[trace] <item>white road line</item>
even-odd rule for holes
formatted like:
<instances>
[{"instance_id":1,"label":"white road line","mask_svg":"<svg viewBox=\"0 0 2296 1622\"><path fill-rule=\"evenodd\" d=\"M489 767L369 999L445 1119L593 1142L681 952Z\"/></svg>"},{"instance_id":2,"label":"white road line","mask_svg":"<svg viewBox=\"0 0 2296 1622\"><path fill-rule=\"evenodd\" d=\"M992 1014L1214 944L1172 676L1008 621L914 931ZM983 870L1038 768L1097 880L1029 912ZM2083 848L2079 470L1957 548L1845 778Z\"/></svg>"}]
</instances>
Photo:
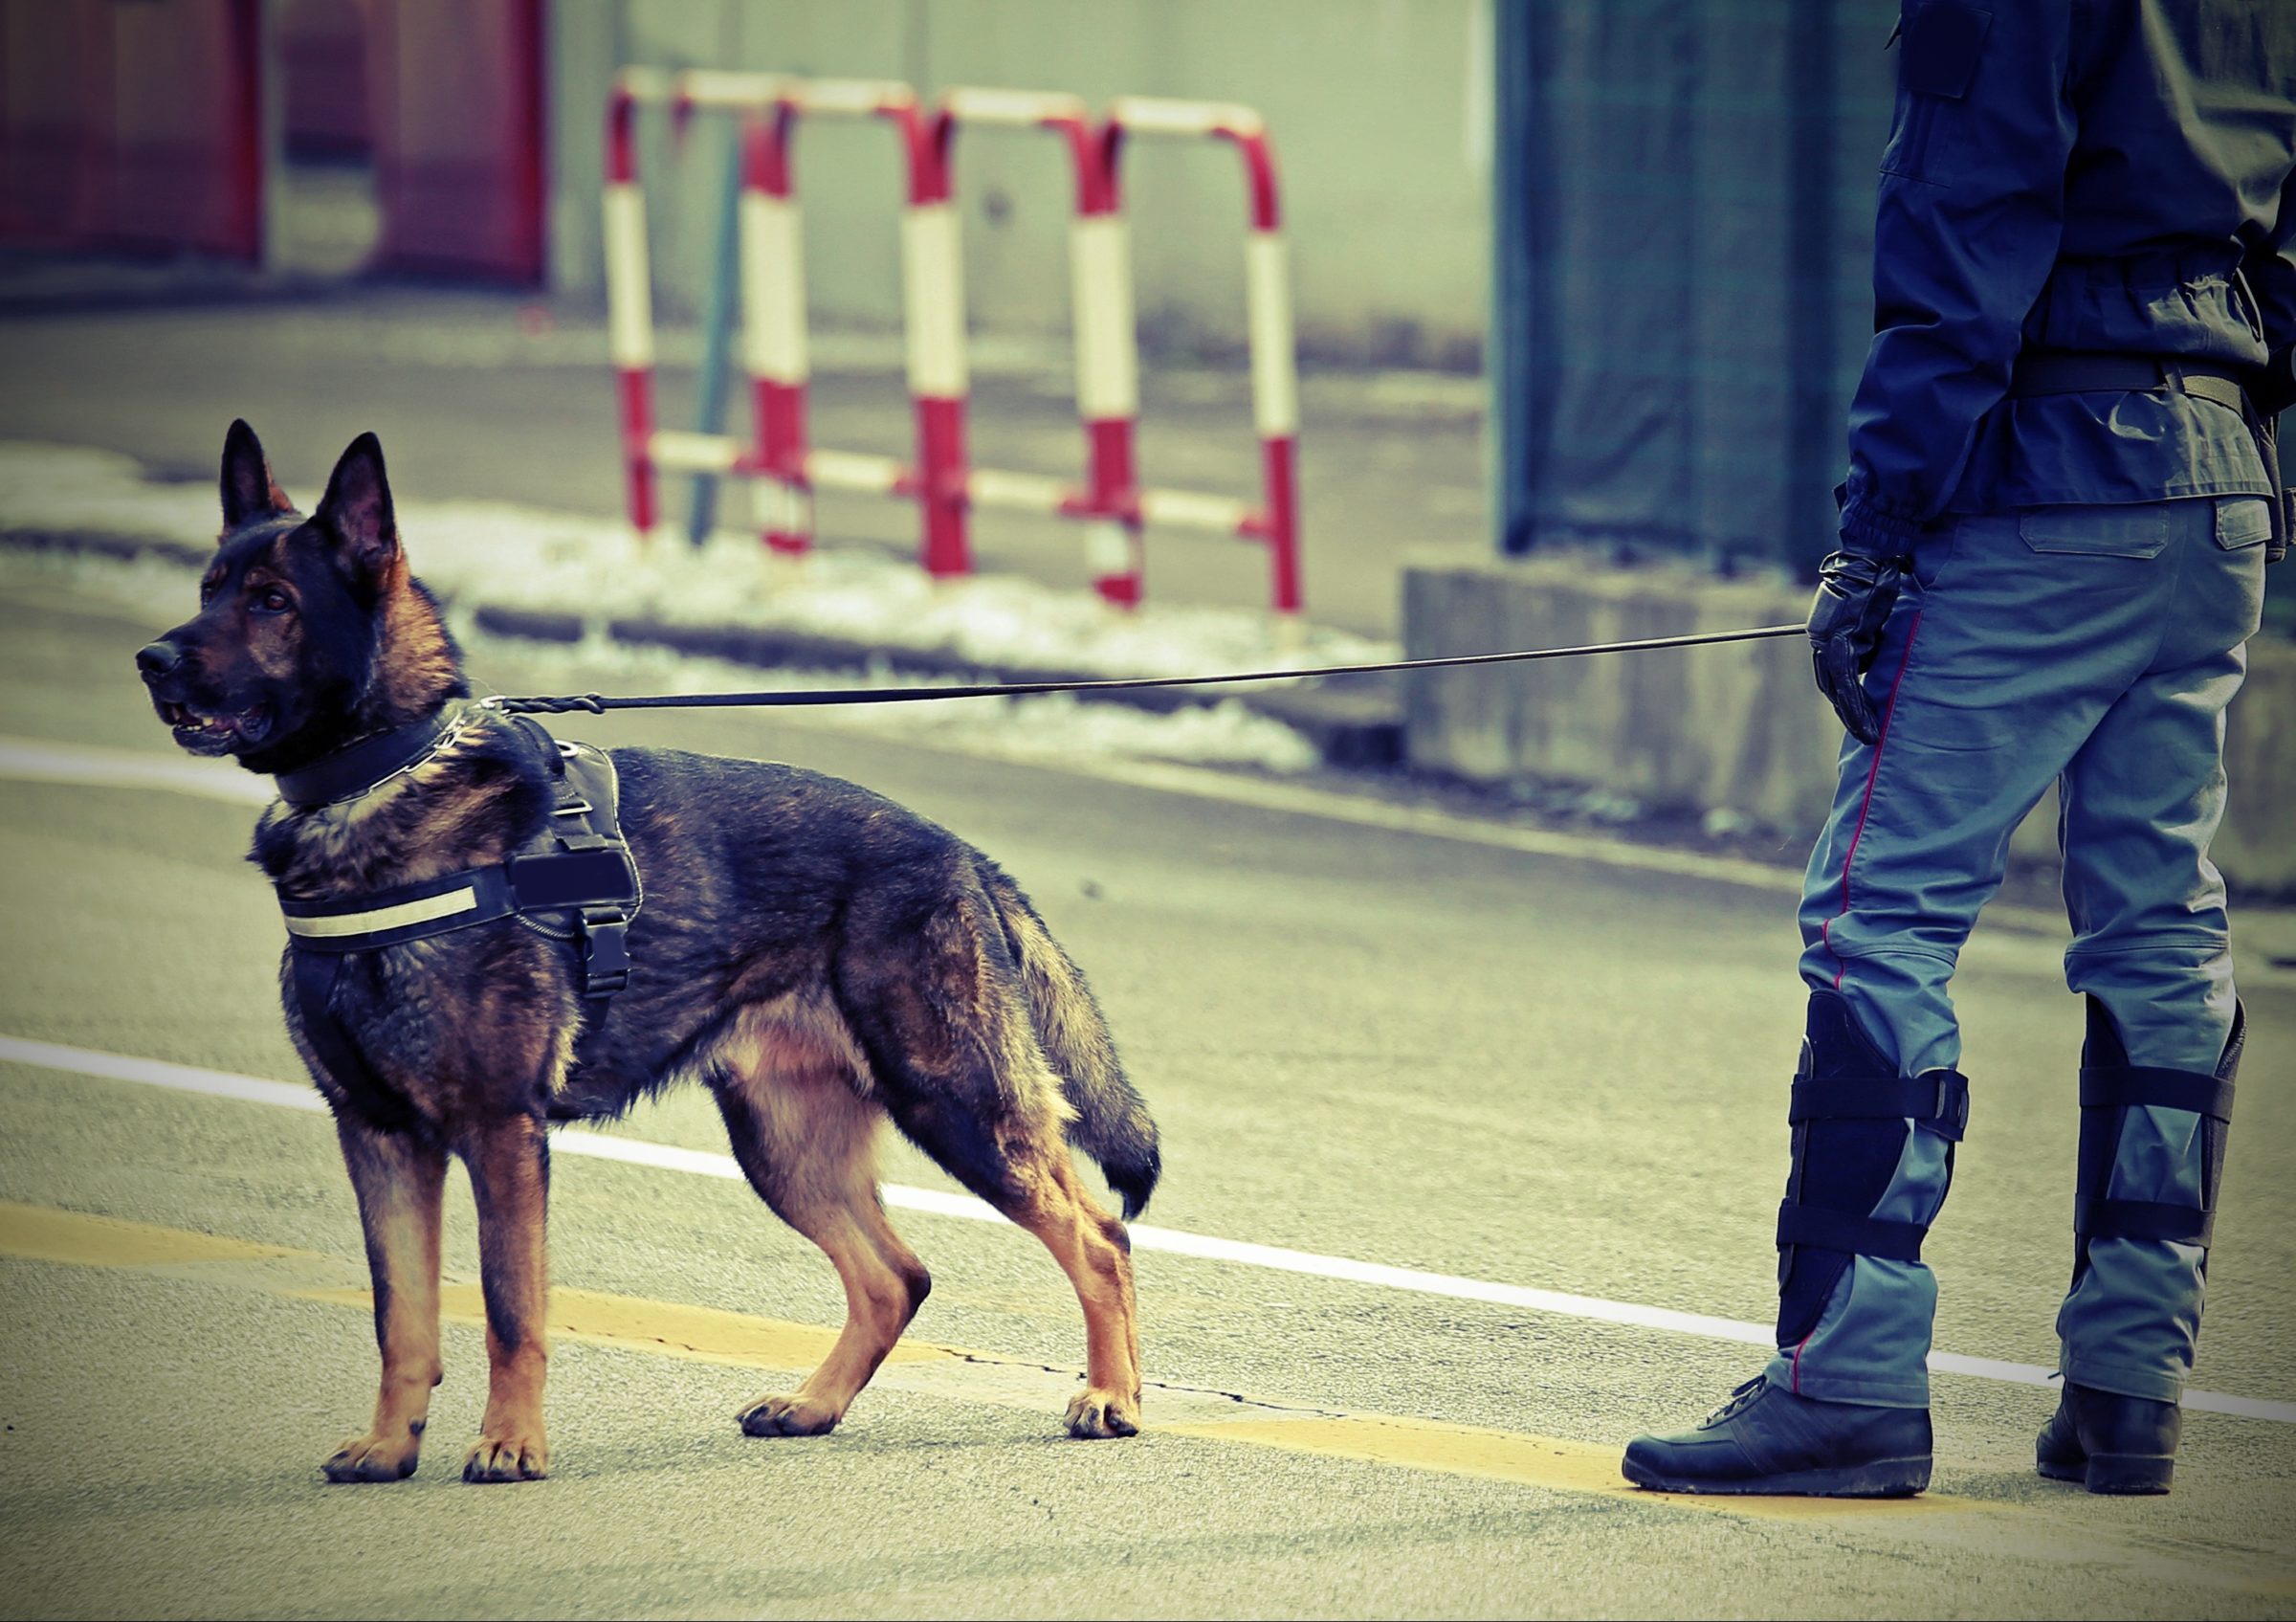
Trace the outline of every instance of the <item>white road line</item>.
<instances>
[{"instance_id":1,"label":"white road line","mask_svg":"<svg viewBox=\"0 0 2296 1622\"><path fill-rule=\"evenodd\" d=\"M1134 1248L1441 1297L1504 1305L1577 1319L1654 1329L1769 1348L1775 1338L1766 1324L1369 1262L1137 1224L1129 1229ZM14 1036L0 1035L0 1061L324 1114L327 1106L312 1087ZM568 1126L553 1137L557 1152L733 1181L744 1178L730 1155L694 1150ZM1002 1224L1006 1220L975 1197L889 1184L883 1191L887 1205L938 1215ZM1933 1351L1928 1362L1933 1370L2019 1385L2046 1386L2054 1372L2039 1366ZM2296 1425L2296 1403L2188 1390L2184 1408Z\"/></svg>"},{"instance_id":2,"label":"white road line","mask_svg":"<svg viewBox=\"0 0 2296 1622\"><path fill-rule=\"evenodd\" d=\"M49 743L19 737L0 737L0 777L83 786L151 789L187 793L240 804L263 806L277 796L271 780L224 762L160 754L146 750Z\"/></svg>"}]
</instances>

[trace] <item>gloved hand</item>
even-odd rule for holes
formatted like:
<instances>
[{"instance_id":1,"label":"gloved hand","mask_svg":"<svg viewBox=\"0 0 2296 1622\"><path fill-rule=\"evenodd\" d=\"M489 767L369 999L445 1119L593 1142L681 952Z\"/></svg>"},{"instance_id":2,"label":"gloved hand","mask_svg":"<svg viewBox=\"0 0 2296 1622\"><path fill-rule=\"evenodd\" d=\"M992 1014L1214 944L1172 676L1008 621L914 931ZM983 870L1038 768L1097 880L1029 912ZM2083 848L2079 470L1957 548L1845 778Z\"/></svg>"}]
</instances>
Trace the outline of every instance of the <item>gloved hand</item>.
<instances>
[{"instance_id":1,"label":"gloved hand","mask_svg":"<svg viewBox=\"0 0 2296 1622\"><path fill-rule=\"evenodd\" d=\"M1880 743L1881 723L1860 679L1878 653L1882 631L1899 592L1902 568L1899 559L1843 550L1831 553L1820 566L1820 582L1806 627L1812 646L1817 686L1832 704L1846 730L1868 745Z\"/></svg>"}]
</instances>

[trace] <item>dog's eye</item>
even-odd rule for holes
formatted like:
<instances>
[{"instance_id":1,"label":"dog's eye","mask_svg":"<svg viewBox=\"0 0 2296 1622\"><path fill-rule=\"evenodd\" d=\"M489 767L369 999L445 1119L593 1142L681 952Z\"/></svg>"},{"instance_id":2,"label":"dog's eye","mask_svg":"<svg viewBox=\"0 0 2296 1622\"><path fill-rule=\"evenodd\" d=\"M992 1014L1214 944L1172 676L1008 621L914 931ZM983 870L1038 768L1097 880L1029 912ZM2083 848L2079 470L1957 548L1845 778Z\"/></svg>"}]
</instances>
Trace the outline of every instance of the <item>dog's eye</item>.
<instances>
[{"instance_id":1,"label":"dog's eye","mask_svg":"<svg viewBox=\"0 0 2296 1622\"><path fill-rule=\"evenodd\" d=\"M199 586L199 601L204 606L211 600L217 590L219 583L214 577L202 580Z\"/></svg>"},{"instance_id":2,"label":"dog's eye","mask_svg":"<svg viewBox=\"0 0 2296 1622\"><path fill-rule=\"evenodd\" d=\"M293 601L286 592L276 587L265 589L256 594L252 606L258 612L274 614L287 612L293 606Z\"/></svg>"}]
</instances>

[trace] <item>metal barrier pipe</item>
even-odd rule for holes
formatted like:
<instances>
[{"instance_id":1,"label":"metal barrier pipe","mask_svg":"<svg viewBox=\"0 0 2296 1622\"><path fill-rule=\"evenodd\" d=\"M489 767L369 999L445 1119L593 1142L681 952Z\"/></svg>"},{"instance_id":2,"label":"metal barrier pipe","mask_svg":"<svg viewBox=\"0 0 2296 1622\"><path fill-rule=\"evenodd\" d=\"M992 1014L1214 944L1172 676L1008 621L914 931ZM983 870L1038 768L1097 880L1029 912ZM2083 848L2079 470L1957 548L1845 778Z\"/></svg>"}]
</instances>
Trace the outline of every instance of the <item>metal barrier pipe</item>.
<instances>
[{"instance_id":1,"label":"metal barrier pipe","mask_svg":"<svg viewBox=\"0 0 2296 1622\"><path fill-rule=\"evenodd\" d=\"M655 477L652 456L654 344L644 196L638 185L633 124L638 92L629 73L618 77L607 105L603 217L608 305L608 347L617 381L629 518L641 538L651 533L655 518Z\"/></svg>"},{"instance_id":2,"label":"metal barrier pipe","mask_svg":"<svg viewBox=\"0 0 2296 1622\"><path fill-rule=\"evenodd\" d=\"M801 555L810 547L812 532L812 484L806 466L806 408L809 371L800 213L792 192L789 146L793 109L779 98L767 109L743 108L741 130L742 167L740 222L744 365L752 391L756 495L765 544L782 555Z\"/></svg>"},{"instance_id":3,"label":"metal barrier pipe","mask_svg":"<svg viewBox=\"0 0 2296 1622\"><path fill-rule=\"evenodd\" d=\"M1135 443L1138 406L1137 367L1129 245L1109 168L1107 145L1081 98L1066 93L960 88L944 95L940 109L957 129L968 124L1045 129L1065 138L1075 189L1070 246L1076 403L1084 440L1086 484L1052 503L1050 510L1086 522L1086 558L1095 590L1112 605L1137 607L1143 588L1143 555ZM977 499L1022 506L1043 505L1043 480L996 478L976 471L972 484Z\"/></svg>"},{"instance_id":4,"label":"metal barrier pipe","mask_svg":"<svg viewBox=\"0 0 2296 1622\"><path fill-rule=\"evenodd\" d=\"M904 85L897 97L886 97L872 109L900 129L908 163L908 192L901 226L907 374L916 418L918 459L916 485L923 528L922 563L930 575L945 577L969 573L965 415L969 387L960 220L951 198L947 159L949 122L944 113L926 113Z\"/></svg>"},{"instance_id":5,"label":"metal barrier pipe","mask_svg":"<svg viewBox=\"0 0 2296 1622\"><path fill-rule=\"evenodd\" d=\"M1246 253L1247 308L1255 428L1261 445L1262 506L1241 522L1239 533L1267 544L1270 555L1270 604L1280 615L1294 616L1303 609L1297 491L1298 390L1287 249L1281 227L1277 174L1271 144L1257 111L1240 105L1127 97L1112 101L1107 118L1107 168L1115 190L1122 141L1129 134L1221 139L1235 146L1243 160L1247 195ZM1159 504L1152 493L1147 501L1152 514Z\"/></svg>"},{"instance_id":6,"label":"metal barrier pipe","mask_svg":"<svg viewBox=\"0 0 2296 1622\"><path fill-rule=\"evenodd\" d=\"M697 392L696 432L713 436L723 433L730 365L729 335L740 267L739 214L742 164L739 130L725 145L711 254L711 267L704 322L705 346ZM692 477L687 538L695 547L704 544L717 525L720 476L697 471Z\"/></svg>"}]
</instances>

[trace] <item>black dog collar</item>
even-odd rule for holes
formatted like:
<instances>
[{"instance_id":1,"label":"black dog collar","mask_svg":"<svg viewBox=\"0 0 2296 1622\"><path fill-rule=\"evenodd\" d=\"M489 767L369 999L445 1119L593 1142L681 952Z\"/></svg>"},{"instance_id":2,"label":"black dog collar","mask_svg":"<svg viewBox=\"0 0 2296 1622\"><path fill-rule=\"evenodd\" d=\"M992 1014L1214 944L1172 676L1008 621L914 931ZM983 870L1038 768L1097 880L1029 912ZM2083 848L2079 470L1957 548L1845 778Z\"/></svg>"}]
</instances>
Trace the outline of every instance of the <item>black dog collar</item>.
<instances>
[{"instance_id":1,"label":"black dog collar","mask_svg":"<svg viewBox=\"0 0 2296 1622\"><path fill-rule=\"evenodd\" d=\"M281 798L297 810L311 810L355 797L429 758L460 727L477 706L456 700L430 718L361 739L298 769L275 775L275 782Z\"/></svg>"}]
</instances>

